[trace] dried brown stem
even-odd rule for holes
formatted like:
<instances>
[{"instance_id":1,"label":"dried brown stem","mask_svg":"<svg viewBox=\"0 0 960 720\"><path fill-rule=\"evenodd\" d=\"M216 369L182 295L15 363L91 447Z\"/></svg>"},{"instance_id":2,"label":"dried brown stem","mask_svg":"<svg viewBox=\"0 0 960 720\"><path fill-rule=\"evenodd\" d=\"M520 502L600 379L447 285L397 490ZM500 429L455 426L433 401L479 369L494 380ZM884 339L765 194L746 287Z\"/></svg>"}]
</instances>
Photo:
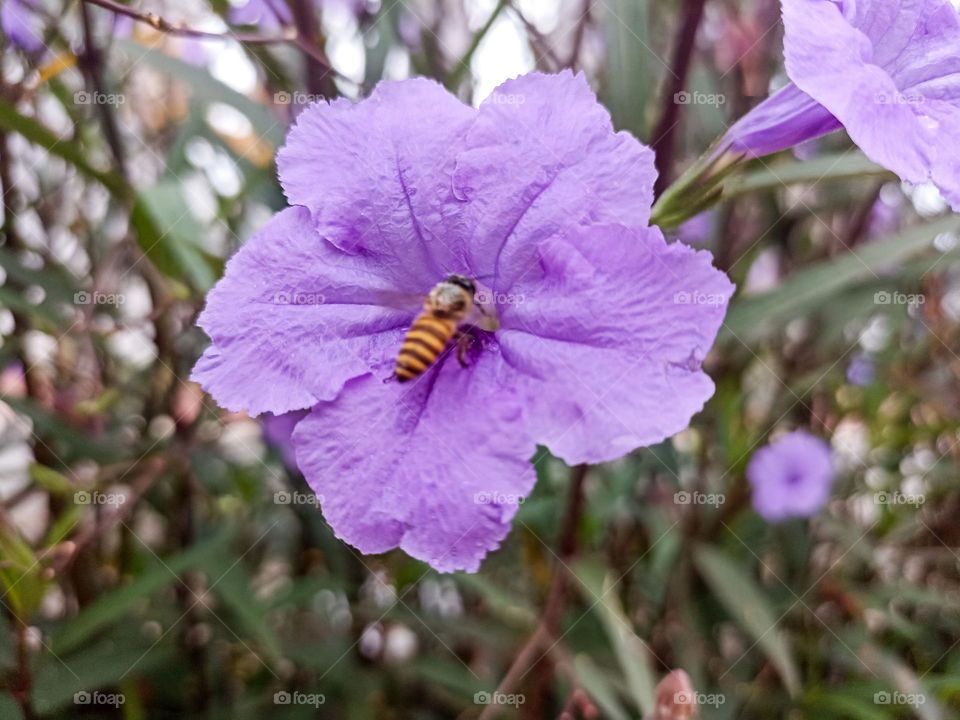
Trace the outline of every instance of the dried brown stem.
<instances>
[{"instance_id":1,"label":"dried brown stem","mask_svg":"<svg viewBox=\"0 0 960 720\"><path fill-rule=\"evenodd\" d=\"M496 694L510 694L531 668L538 664L549 651L553 645L565 601L567 581L567 561L576 553L577 531L584 504L583 487L588 468L585 464L572 468L567 506L560 534L556 565L549 590L541 622L520 650L507 672L496 689ZM491 720L498 713L498 705L486 705L478 720Z\"/></svg>"},{"instance_id":2,"label":"dried brown stem","mask_svg":"<svg viewBox=\"0 0 960 720\"><path fill-rule=\"evenodd\" d=\"M300 34L296 28L287 28L279 35L263 35L256 33L230 31L222 33L198 30L176 23L171 22L153 13L139 11L111 0L82 0L82 2L92 4L148 25L158 32L175 36L214 40L232 40L242 44L254 45L291 44L308 56L309 60L322 67L327 74L332 74L342 80L355 84L352 80L338 72L329 62L321 50Z\"/></svg>"}]
</instances>

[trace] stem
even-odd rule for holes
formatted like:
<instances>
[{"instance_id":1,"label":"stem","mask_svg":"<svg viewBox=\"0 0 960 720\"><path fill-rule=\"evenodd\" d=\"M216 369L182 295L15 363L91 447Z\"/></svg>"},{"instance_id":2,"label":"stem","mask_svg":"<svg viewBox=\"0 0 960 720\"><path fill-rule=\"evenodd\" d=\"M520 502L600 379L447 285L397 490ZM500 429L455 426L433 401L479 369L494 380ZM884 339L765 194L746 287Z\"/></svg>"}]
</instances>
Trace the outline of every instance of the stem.
<instances>
[{"instance_id":1,"label":"stem","mask_svg":"<svg viewBox=\"0 0 960 720\"><path fill-rule=\"evenodd\" d=\"M12 689L12 693L20 706L24 720L35 720L37 716L32 705L32 678L29 661L29 650L27 640L27 626L21 618L15 617L16 628L15 635L17 668L16 687Z\"/></svg>"},{"instance_id":2,"label":"stem","mask_svg":"<svg viewBox=\"0 0 960 720\"><path fill-rule=\"evenodd\" d=\"M684 90L687 81L697 34L703 15L706 0L684 0L683 9L683 19L677 30L674 42L674 50L670 65L672 80L667 87L667 91L662 104L663 109L661 117L653 133L654 141L652 146L655 153L658 176L655 187L655 195L659 196L669 183L670 177L669 173L674 161L674 144L675 132L680 120L681 105L676 100L676 96Z\"/></svg>"},{"instance_id":3,"label":"stem","mask_svg":"<svg viewBox=\"0 0 960 720\"><path fill-rule=\"evenodd\" d=\"M198 30L170 22L152 13L138 11L112 0L80 0L84 3L95 5L148 25L158 32L176 36L215 40L232 40L242 44L252 45L291 44L307 55L309 59L323 68L325 72L356 86L354 81L338 72L319 49L306 40L295 28L286 28L282 35L269 36L256 33L241 33L230 31L223 33Z\"/></svg>"},{"instance_id":4,"label":"stem","mask_svg":"<svg viewBox=\"0 0 960 720\"><path fill-rule=\"evenodd\" d=\"M480 44L504 9L510 4L510 0L499 0L487 21L474 36L469 47L446 78L444 84L447 89L452 90L457 88L470 68L470 64Z\"/></svg>"},{"instance_id":5,"label":"stem","mask_svg":"<svg viewBox=\"0 0 960 720\"><path fill-rule=\"evenodd\" d=\"M583 485L589 466L580 465L572 468L568 501L558 543L558 558L549 590L541 622L523 646L497 688L494 694L509 694L523 678L543 657L543 651L555 636L565 602L567 574L566 561L576 553L577 531L584 504ZM499 707L493 703L485 707L477 720L490 720L496 716Z\"/></svg>"}]
</instances>

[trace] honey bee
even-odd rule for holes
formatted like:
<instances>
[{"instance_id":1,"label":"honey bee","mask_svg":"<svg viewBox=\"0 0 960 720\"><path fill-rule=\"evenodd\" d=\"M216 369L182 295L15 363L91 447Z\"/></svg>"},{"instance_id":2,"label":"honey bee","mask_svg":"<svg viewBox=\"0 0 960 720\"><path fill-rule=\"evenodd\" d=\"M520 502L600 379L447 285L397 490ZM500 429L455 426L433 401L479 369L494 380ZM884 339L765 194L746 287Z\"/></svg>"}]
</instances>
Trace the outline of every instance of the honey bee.
<instances>
[{"instance_id":1,"label":"honey bee","mask_svg":"<svg viewBox=\"0 0 960 720\"><path fill-rule=\"evenodd\" d=\"M406 382L418 377L434 364L456 335L462 340L458 343L458 359L461 365L466 366L465 357L467 345L461 341L468 338L460 332L460 326L468 317L475 306L474 299L477 289L476 282L460 274L449 274L446 279L434 286L425 299L422 311L415 320L406 334L396 361L394 376L398 382Z\"/></svg>"}]
</instances>

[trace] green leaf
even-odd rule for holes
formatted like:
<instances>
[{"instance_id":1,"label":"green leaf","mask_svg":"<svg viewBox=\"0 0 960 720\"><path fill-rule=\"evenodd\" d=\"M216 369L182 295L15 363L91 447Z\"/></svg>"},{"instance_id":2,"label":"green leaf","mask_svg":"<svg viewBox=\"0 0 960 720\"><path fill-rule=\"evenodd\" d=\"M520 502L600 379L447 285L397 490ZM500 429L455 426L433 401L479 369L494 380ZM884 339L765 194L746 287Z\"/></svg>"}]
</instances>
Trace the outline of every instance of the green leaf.
<instances>
[{"instance_id":1,"label":"green leaf","mask_svg":"<svg viewBox=\"0 0 960 720\"><path fill-rule=\"evenodd\" d=\"M597 666L588 656L580 654L574 658L574 670L578 680L584 689L603 711L604 717L614 720L629 720L630 716L620 703L615 689L610 684L606 676L606 672Z\"/></svg>"},{"instance_id":2,"label":"green leaf","mask_svg":"<svg viewBox=\"0 0 960 720\"><path fill-rule=\"evenodd\" d=\"M50 153L63 159L72 165L83 174L101 183L115 196L122 197L129 195L123 180L118 174L96 168L87 161L88 153L77 140L58 136L39 122L18 113L14 106L0 99L0 128L18 133L31 142L45 149Z\"/></svg>"},{"instance_id":3,"label":"green leaf","mask_svg":"<svg viewBox=\"0 0 960 720\"><path fill-rule=\"evenodd\" d=\"M205 236L205 230L193 215L185 199L180 183L174 180L164 180L152 187L139 192L134 210L133 221L137 228L141 248L154 264L164 273L176 279L186 279L191 286L201 291L207 291L213 285L219 275L210 258L197 243L197 239Z\"/></svg>"},{"instance_id":4,"label":"green leaf","mask_svg":"<svg viewBox=\"0 0 960 720\"><path fill-rule=\"evenodd\" d=\"M651 50L648 30L649 0L609 0L600 8L603 14L602 27L607 48L605 70L601 98L611 114L616 128L627 130L639 137L647 137L646 110L650 94L657 86L657 69L664 67Z\"/></svg>"},{"instance_id":5,"label":"green leaf","mask_svg":"<svg viewBox=\"0 0 960 720\"><path fill-rule=\"evenodd\" d=\"M890 171L871 161L860 152L845 152L804 161L792 161L777 163L766 163L760 169L741 175L734 176L724 184L723 198L729 198L757 191L781 189L786 186L801 184L818 185L822 183L856 178L894 176Z\"/></svg>"},{"instance_id":6,"label":"green leaf","mask_svg":"<svg viewBox=\"0 0 960 720\"><path fill-rule=\"evenodd\" d=\"M259 644L263 646L271 658L279 658L282 654L281 644L274 629L268 621L268 614L265 607L249 592L254 583L240 563L232 567L228 573L222 576L213 588L214 592L226 608L230 609L240 624Z\"/></svg>"},{"instance_id":7,"label":"green leaf","mask_svg":"<svg viewBox=\"0 0 960 720\"><path fill-rule=\"evenodd\" d=\"M178 575L191 568L209 566L211 571L215 571L232 536L232 530L226 530L172 558L156 564L127 585L112 591L84 609L80 614L64 623L53 637L51 647L54 653L63 654L71 652L100 630L121 618L137 603L178 580Z\"/></svg>"},{"instance_id":8,"label":"green leaf","mask_svg":"<svg viewBox=\"0 0 960 720\"><path fill-rule=\"evenodd\" d=\"M0 585L3 589L2 600L22 622L27 622L39 606L45 592L45 583L42 576L43 567L33 550L20 536L15 529L5 524L0 524Z\"/></svg>"},{"instance_id":9,"label":"green leaf","mask_svg":"<svg viewBox=\"0 0 960 720\"><path fill-rule=\"evenodd\" d=\"M646 715L653 711L656 682L649 660L649 653L646 646L634 632L613 590L614 578L601 566L582 561L576 564L575 574L581 585L585 602L590 606L598 610L602 624L613 646L619 663L636 706Z\"/></svg>"},{"instance_id":10,"label":"green leaf","mask_svg":"<svg viewBox=\"0 0 960 720\"><path fill-rule=\"evenodd\" d=\"M778 617L762 589L738 562L721 550L707 546L698 546L694 553L694 561L701 576L727 611L756 642L773 663L791 696L795 696L800 689L799 674L786 635L777 630Z\"/></svg>"},{"instance_id":11,"label":"green leaf","mask_svg":"<svg viewBox=\"0 0 960 720\"><path fill-rule=\"evenodd\" d=\"M845 254L794 273L773 291L756 297L734 300L720 334L721 343L738 338L747 344L791 320L827 305L840 293L859 283L877 280L878 276L891 268L933 248L932 241L941 234L960 232L960 217L952 215L936 221L909 229L893 237L854 249Z\"/></svg>"}]
</instances>

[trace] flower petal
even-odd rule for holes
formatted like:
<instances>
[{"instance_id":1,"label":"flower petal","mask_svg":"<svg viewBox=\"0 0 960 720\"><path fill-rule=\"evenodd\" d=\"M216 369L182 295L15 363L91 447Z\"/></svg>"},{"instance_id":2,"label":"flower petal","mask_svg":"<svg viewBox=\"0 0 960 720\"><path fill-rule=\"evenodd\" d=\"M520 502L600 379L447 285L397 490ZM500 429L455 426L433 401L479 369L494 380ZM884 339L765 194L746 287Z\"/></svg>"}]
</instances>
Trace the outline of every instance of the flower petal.
<instances>
[{"instance_id":1,"label":"flower petal","mask_svg":"<svg viewBox=\"0 0 960 720\"><path fill-rule=\"evenodd\" d=\"M290 203L309 207L318 233L344 251L378 256L386 271L397 277L417 277L430 286L451 271L463 270L463 250L457 215L460 203L450 194L454 155L476 113L430 79L419 78L398 82L381 82L367 99L356 103L341 99L329 104L319 102L302 111L277 159L280 180Z\"/></svg>"},{"instance_id":2,"label":"flower petal","mask_svg":"<svg viewBox=\"0 0 960 720\"><path fill-rule=\"evenodd\" d=\"M717 149L717 153L730 149L758 157L780 151L839 129L843 126L829 111L791 82L761 103L735 123L725 135L725 143Z\"/></svg>"},{"instance_id":3,"label":"flower petal","mask_svg":"<svg viewBox=\"0 0 960 720\"><path fill-rule=\"evenodd\" d=\"M551 239L540 246L538 267L510 290L515 303L501 308L502 328L497 334L504 358L530 400L524 414L534 439L570 464L608 461L639 447L656 443L683 429L713 393L713 382L699 368L722 322L733 287L725 275L711 266L711 254L677 243L667 246L657 227L640 233L620 226L596 226Z\"/></svg>"},{"instance_id":4,"label":"flower petal","mask_svg":"<svg viewBox=\"0 0 960 720\"><path fill-rule=\"evenodd\" d=\"M206 307L198 321L214 342L194 368L193 377L224 407L233 411L246 410L255 415L267 411L279 414L312 406L320 400L333 399L347 380L375 369L387 368L417 308L395 310L379 305L379 296L393 285L378 275L380 267L368 258L346 254L318 237L311 227L309 214L305 208L290 208L279 213L228 262L224 277L208 295Z\"/></svg>"},{"instance_id":5,"label":"flower petal","mask_svg":"<svg viewBox=\"0 0 960 720\"><path fill-rule=\"evenodd\" d=\"M876 51L867 34L850 24L836 4L827 0L783 0L783 16L786 29L785 50L787 69L792 80L840 120L855 143L873 160L889 168L905 179L914 182L923 182L929 179L934 139L930 126L921 119L922 114L897 85L887 70L873 63ZM882 31L871 23L869 31L876 36Z\"/></svg>"},{"instance_id":6,"label":"flower petal","mask_svg":"<svg viewBox=\"0 0 960 720\"><path fill-rule=\"evenodd\" d=\"M457 197L468 200L469 226L475 230L471 266L479 277L494 276L499 288L509 286L511 279L503 275L505 268L522 271L508 256L513 252L526 253L543 239L574 225L589 222L615 223L644 228L649 221L655 172L652 151L626 132L614 133L609 114L598 102L583 75L565 71L555 75L532 73L500 85L481 106L479 116L468 132L464 151L457 156L453 187ZM524 238L522 243L506 243L513 236Z\"/></svg>"},{"instance_id":7,"label":"flower petal","mask_svg":"<svg viewBox=\"0 0 960 720\"><path fill-rule=\"evenodd\" d=\"M536 450L525 429L518 396L500 383L503 361L494 353L484 353L466 370L450 358L412 384L385 383L369 375L350 381L334 401L318 404L294 432L298 465L321 500L322 511L338 537L365 553L380 553L398 547L440 571L477 571L482 558L505 538L518 505L533 487L536 475L529 461Z\"/></svg>"}]
</instances>

